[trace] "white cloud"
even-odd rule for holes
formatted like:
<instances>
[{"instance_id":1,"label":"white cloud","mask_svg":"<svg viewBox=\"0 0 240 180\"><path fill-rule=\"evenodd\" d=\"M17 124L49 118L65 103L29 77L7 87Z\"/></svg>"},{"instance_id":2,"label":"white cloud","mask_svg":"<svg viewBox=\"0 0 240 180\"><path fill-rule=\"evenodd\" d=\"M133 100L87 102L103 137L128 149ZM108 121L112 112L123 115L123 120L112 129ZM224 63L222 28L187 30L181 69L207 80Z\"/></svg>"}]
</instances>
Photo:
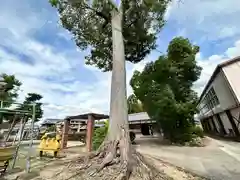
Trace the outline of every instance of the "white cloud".
<instances>
[{"instance_id":1,"label":"white cloud","mask_svg":"<svg viewBox=\"0 0 240 180\"><path fill-rule=\"evenodd\" d=\"M240 40L236 41L233 47L230 47L226 49L226 51L221 54L217 55L213 55L207 58L202 58L200 53L196 56L199 65L203 68L202 71L200 79L196 82L194 88L198 93L200 96L200 94L208 81L210 78L217 65L223 62L240 55Z\"/></svg>"},{"instance_id":2,"label":"white cloud","mask_svg":"<svg viewBox=\"0 0 240 180\"><path fill-rule=\"evenodd\" d=\"M37 13L31 9L27 2L18 6L10 1L10 5L6 3L3 11L0 7L0 28L0 40L0 73L16 74L16 76L23 84L21 88L19 101L23 101L25 95L29 92L36 92L44 96L43 102L45 103L44 110L44 117L64 118L67 115L78 114L91 111L98 112L104 111L107 112L108 108L107 104L109 97L107 81L103 78L108 77L99 71L96 73L97 82L83 82L78 80L79 77L87 77L89 74L83 74L81 71L92 73L92 71L85 71L84 68L83 52L79 52L74 48L69 50L61 51L50 44L44 43L33 37L33 34L41 30L42 27L46 22L57 22L57 18L53 21L54 17L44 15L48 14ZM60 28L56 35L68 40L64 30ZM26 57L30 59L32 63L26 63ZM16 6L19 14L17 16L14 7ZM23 16L27 11L30 16ZM13 11L9 11L7 10L12 6ZM47 78L51 78L53 80L48 80ZM63 82L64 80L69 82ZM21 56L23 53L24 57Z\"/></svg>"},{"instance_id":3,"label":"white cloud","mask_svg":"<svg viewBox=\"0 0 240 180\"><path fill-rule=\"evenodd\" d=\"M166 17L168 21L175 21L177 25L185 29L187 34L190 35L196 36L200 34L205 37L204 40L215 40L224 38L233 37L239 35L240 23L238 17L240 13L240 0L193 0L184 0L182 1L174 0L169 7L167 12Z\"/></svg>"},{"instance_id":4,"label":"white cloud","mask_svg":"<svg viewBox=\"0 0 240 180\"><path fill-rule=\"evenodd\" d=\"M240 55L240 40L239 40L235 42L235 46L227 49L226 54L228 57L232 58Z\"/></svg>"},{"instance_id":5,"label":"white cloud","mask_svg":"<svg viewBox=\"0 0 240 180\"><path fill-rule=\"evenodd\" d=\"M59 51L54 47L49 44L43 43L34 38L29 34L32 21L22 21L21 17L13 16L12 20L21 24L22 31L18 31L17 27L5 25L6 31L10 31L12 34L1 40L0 45L1 45L15 51L15 53L8 52L7 50L0 46L0 72L11 74L15 74L16 76L23 84L21 88L19 101L22 101L28 92L35 92L43 95L44 109L44 117L55 118L64 118L65 116L89 112L108 113L109 107L111 73L103 73L91 66L84 65L83 54L75 49L71 50ZM92 82L82 82L77 80L79 76L88 76L88 74L82 74L81 71L83 68L96 77L96 81ZM129 82L134 70L143 68L143 63L127 66L127 77ZM29 63L23 62L23 59L14 53L23 54L29 57L33 63ZM49 76L55 80L72 80L72 83L62 83L46 80ZM65 38L65 35L61 29L56 35ZM132 92L130 86L128 86L128 93ZM80 67L73 72L72 68L75 68ZM2 16L11 16L5 14ZM43 21L42 19L38 19L39 21Z\"/></svg>"},{"instance_id":6,"label":"white cloud","mask_svg":"<svg viewBox=\"0 0 240 180\"><path fill-rule=\"evenodd\" d=\"M39 11L32 10L32 7L25 1L17 2L13 0L5 1L0 8L0 73L4 72L10 74L15 74L18 79L23 82L20 94L20 102L28 92L35 92L43 95L45 104L44 109L44 117L55 118L63 118L68 115L73 115L88 112L108 113L109 109L110 89L111 73L103 73L91 66L84 65L84 52L81 52L75 48L70 49L60 50L56 47L48 43L35 38L34 34L42 30L42 26L52 26L57 27L56 23L58 18L55 12L50 12L43 7L39 7ZM202 13L206 17L211 15L214 10L211 6L206 9L203 8L209 4L203 3L197 11L195 8L195 3L193 7L190 1L186 1L185 8L181 5L172 4L167 11L166 18L172 19L179 15L178 23L182 23L187 12L192 17L188 17L191 21L187 22L189 26L196 26L196 22L200 24L205 23L205 19L201 18ZM235 46L227 49L223 55L218 55L212 56L206 59L202 59L201 54L198 55L199 63L204 69L200 80L195 84L199 91L207 81L216 65L229 57L236 56L239 51L240 42L236 42ZM156 60L148 57L145 60L137 64L127 64L127 84L135 70L142 70L149 60ZM67 42L72 40L68 33L60 28L54 31L56 38L63 39ZM225 36L235 34L235 30L231 28L233 26L228 26L220 32ZM222 13L223 9L217 5L215 14L219 15L218 10ZM27 63L23 60L27 60L20 55L23 54L31 60L31 63ZM238 13L238 5L233 3L235 7L231 10ZM133 93L131 88L128 84L127 89L128 94ZM178 32L181 34L187 34L189 29ZM200 27L201 30L208 31L212 31L203 27ZM88 76L95 77L88 80ZM45 31L46 35L51 32Z\"/></svg>"}]
</instances>

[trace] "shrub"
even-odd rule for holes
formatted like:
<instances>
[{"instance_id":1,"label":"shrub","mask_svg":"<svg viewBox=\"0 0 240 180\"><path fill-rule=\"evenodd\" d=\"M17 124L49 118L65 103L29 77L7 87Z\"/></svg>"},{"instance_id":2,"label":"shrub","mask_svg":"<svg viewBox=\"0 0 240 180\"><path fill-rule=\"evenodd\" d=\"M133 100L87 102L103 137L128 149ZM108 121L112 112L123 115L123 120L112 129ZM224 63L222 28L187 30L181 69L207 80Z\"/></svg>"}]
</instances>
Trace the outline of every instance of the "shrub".
<instances>
[{"instance_id":1,"label":"shrub","mask_svg":"<svg viewBox=\"0 0 240 180\"><path fill-rule=\"evenodd\" d=\"M198 136L199 137L203 138L204 137L204 133L202 128L198 126L193 126L192 129L192 134L194 134Z\"/></svg>"},{"instance_id":2,"label":"shrub","mask_svg":"<svg viewBox=\"0 0 240 180\"><path fill-rule=\"evenodd\" d=\"M98 128L94 131L93 142L93 150L97 150L104 140L106 136L108 131L108 127L109 125L108 121L106 121L103 127Z\"/></svg>"},{"instance_id":3,"label":"shrub","mask_svg":"<svg viewBox=\"0 0 240 180\"><path fill-rule=\"evenodd\" d=\"M192 134L188 132L184 132L184 133L175 134L169 139L171 142L184 145L185 143L191 141L193 137L193 134Z\"/></svg>"},{"instance_id":4,"label":"shrub","mask_svg":"<svg viewBox=\"0 0 240 180\"><path fill-rule=\"evenodd\" d=\"M93 150L97 150L104 140L107 134L109 125L109 121L106 121L104 126L96 129L94 132L93 141ZM133 142L134 141L136 137L135 133L130 131L129 133L131 142Z\"/></svg>"},{"instance_id":5,"label":"shrub","mask_svg":"<svg viewBox=\"0 0 240 180\"><path fill-rule=\"evenodd\" d=\"M56 126L54 125L50 126L46 129L46 132L56 132Z\"/></svg>"}]
</instances>

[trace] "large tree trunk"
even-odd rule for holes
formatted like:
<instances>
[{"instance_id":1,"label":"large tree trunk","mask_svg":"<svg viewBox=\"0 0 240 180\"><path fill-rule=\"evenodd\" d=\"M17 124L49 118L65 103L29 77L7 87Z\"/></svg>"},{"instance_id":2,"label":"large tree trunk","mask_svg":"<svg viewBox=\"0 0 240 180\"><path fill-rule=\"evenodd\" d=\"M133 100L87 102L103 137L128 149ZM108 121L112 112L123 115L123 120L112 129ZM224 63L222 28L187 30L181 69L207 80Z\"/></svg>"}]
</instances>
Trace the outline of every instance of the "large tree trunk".
<instances>
[{"instance_id":1,"label":"large tree trunk","mask_svg":"<svg viewBox=\"0 0 240 180\"><path fill-rule=\"evenodd\" d=\"M122 13L114 10L112 13L112 29L113 51L113 61L112 76L111 89L110 112L110 120L109 129L108 140L120 140L122 132L123 127L125 131L128 131L128 114L127 105L126 82L126 77L125 58L123 38L122 31ZM127 137L129 138L129 134Z\"/></svg>"}]
</instances>

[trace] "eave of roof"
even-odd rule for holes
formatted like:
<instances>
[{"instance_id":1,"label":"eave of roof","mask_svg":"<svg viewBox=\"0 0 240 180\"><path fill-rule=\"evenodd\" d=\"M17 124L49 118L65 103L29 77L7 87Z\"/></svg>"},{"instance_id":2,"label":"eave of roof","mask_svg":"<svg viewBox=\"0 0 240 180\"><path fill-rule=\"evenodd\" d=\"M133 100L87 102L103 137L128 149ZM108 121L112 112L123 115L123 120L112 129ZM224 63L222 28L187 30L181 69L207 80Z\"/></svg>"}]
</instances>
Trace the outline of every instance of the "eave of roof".
<instances>
[{"instance_id":1,"label":"eave of roof","mask_svg":"<svg viewBox=\"0 0 240 180\"><path fill-rule=\"evenodd\" d=\"M89 116L92 116L95 120L106 119L110 117L108 115L93 113L86 113L88 114L84 114L73 116L69 116L64 119L70 120L75 119L88 119Z\"/></svg>"}]
</instances>

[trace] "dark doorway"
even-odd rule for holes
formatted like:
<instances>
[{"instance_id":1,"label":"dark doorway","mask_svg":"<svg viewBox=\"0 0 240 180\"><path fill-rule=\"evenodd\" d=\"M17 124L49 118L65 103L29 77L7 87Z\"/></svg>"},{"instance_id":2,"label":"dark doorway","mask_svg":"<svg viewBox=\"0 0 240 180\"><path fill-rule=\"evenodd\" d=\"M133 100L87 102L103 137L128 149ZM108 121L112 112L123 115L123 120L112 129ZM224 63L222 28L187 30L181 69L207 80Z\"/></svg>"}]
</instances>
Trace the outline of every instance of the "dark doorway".
<instances>
[{"instance_id":1,"label":"dark doorway","mask_svg":"<svg viewBox=\"0 0 240 180\"><path fill-rule=\"evenodd\" d=\"M146 124L141 124L141 133L144 135L150 135L150 130L148 125Z\"/></svg>"}]
</instances>

